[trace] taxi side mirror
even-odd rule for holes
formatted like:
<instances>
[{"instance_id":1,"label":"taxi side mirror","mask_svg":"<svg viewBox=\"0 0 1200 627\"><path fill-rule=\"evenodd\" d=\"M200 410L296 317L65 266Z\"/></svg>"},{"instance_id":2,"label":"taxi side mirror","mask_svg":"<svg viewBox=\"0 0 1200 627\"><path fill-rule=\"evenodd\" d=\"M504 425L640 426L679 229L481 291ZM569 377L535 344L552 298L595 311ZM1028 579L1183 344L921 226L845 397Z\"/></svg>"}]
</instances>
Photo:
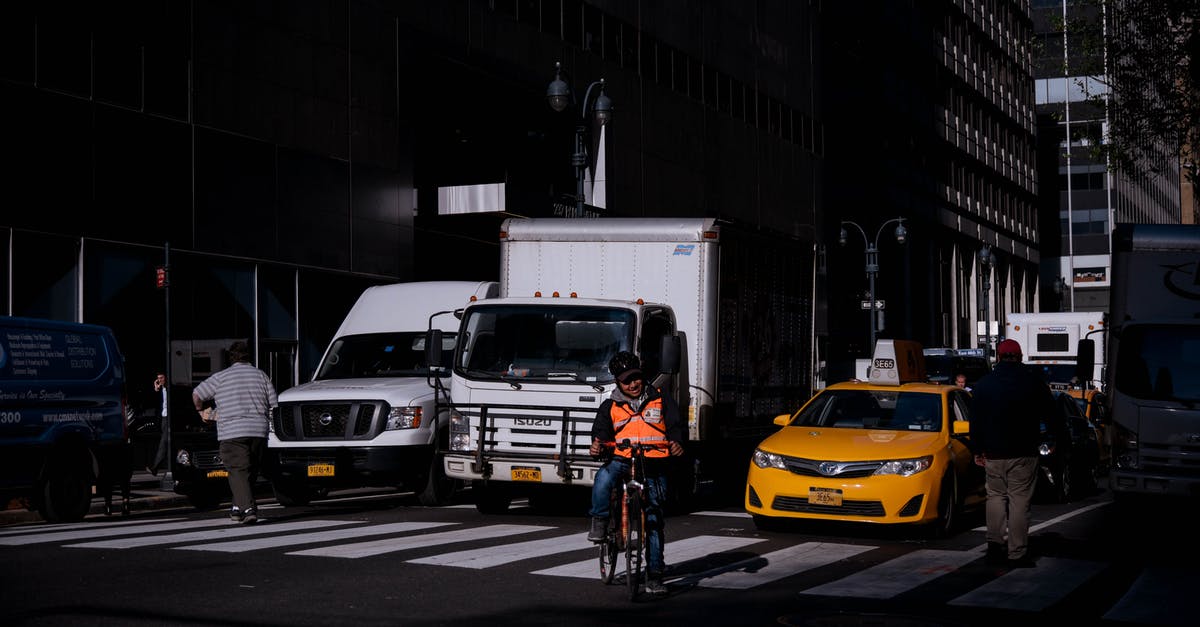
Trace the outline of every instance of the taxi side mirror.
<instances>
[{"instance_id":1,"label":"taxi side mirror","mask_svg":"<svg viewBox=\"0 0 1200 627\"><path fill-rule=\"evenodd\" d=\"M775 417L773 421L774 424L780 426L786 426L790 423L791 415L789 414L783 414Z\"/></svg>"},{"instance_id":2,"label":"taxi side mirror","mask_svg":"<svg viewBox=\"0 0 1200 627\"><path fill-rule=\"evenodd\" d=\"M954 420L952 423L952 435L969 435L970 431L970 425L969 421L963 420Z\"/></svg>"}]
</instances>

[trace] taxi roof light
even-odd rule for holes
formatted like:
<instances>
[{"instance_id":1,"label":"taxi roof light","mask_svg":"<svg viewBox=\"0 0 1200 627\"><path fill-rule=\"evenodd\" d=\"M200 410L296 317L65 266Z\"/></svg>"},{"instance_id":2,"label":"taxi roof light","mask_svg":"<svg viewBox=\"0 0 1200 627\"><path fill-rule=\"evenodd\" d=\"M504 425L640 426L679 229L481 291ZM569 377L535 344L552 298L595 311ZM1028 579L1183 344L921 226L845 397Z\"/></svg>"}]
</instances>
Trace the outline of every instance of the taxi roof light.
<instances>
[{"instance_id":1,"label":"taxi roof light","mask_svg":"<svg viewBox=\"0 0 1200 627\"><path fill-rule=\"evenodd\" d=\"M876 385L897 386L912 382L922 382L926 380L926 371L922 347L918 342L906 340L880 339L876 343L871 365L868 381Z\"/></svg>"}]
</instances>

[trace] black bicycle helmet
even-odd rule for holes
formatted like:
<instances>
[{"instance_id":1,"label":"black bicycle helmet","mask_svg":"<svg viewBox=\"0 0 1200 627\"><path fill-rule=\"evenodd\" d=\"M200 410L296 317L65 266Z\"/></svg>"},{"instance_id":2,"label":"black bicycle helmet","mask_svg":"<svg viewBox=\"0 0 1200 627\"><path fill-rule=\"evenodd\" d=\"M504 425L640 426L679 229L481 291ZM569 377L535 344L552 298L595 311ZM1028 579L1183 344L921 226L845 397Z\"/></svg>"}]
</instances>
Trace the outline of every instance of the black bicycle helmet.
<instances>
[{"instance_id":1,"label":"black bicycle helmet","mask_svg":"<svg viewBox=\"0 0 1200 627\"><path fill-rule=\"evenodd\" d=\"M637 355L629 351L620 351L611 358L608 365L610 373L619 381L626 383L633 378L642 376L641 365L641 360Z\"/></svg>"}]
</instances>

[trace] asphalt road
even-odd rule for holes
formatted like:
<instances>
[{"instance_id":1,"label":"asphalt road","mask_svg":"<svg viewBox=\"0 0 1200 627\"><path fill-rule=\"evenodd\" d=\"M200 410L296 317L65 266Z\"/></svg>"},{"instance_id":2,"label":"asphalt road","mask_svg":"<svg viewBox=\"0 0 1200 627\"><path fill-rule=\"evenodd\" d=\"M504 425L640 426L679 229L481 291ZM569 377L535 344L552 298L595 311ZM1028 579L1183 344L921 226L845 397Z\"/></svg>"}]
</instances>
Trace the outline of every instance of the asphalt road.
<instances>
[{"instance_id":1,"label":"asphalt road","mask_svg":"<svg viewBox=\"0 0 1200 627\"><path fill-rule=\"evenodd\" d=\"M1117 509L1104 491L1069 505L1036 505L1033 544L1037 568L1011 570L983 565L983 533L977 520L950 539L918 540L908 529L806 524L779 532L759 532L735 504L671 516L668 520L669 596L629 603L622 587L599 583L594 549L584 540L585 524L576 503L543 510L517 505L505 515L481 516L465 495L454 506L422 508L409 493L346 492L307 507L285 509L263 501L265 521L255 526L232 525L224 512L196 512L174 497L144 488L132 517L94 515L75 525L9 524L0 528L0 592L7 625L99 624L278 625L378 624L431 625L689 624L801 625L1020 624L1194 624L1190 601L1200 577L1188 556L1195 550L1193 506L1148 506L1132 513Z\"/></svg>"}]
</instances>

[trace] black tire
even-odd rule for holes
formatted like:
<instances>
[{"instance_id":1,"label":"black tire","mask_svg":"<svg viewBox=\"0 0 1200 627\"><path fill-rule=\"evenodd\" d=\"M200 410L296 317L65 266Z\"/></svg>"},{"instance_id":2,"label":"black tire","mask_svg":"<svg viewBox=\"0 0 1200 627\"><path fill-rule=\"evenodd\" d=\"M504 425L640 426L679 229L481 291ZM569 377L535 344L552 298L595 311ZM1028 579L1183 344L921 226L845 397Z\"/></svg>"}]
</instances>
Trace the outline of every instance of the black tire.
<instances>
[{"instance_id":1,"label":"black tire","mask_svg":"<svg viewBox=\"0 0 1200 627\"><path fill-rule=\"evenodd\" d=\"M512 497L507 488L501 484L480 481L473 484L472 491L477 511L482 514L502 514L506 512L511 504Z\"/></svg>"},{"instance_id":2,"label":"black tire","mask_svg":"<svg viewBox=\"0 0 1200 627\"><path fill-rule=\"evenodd\" d=\"M447 504L451 499L456 491L457 481L445 475L441 457L435 452L431 452L431 460L426 470L420 478L417 496L419 503L424 506L438 506Z\"/></svg>"},{"instance_id":3,"label":"black tire","mask_svg":"<svg viewBox=\"0 0 1200 627\"><path fill-rule=\"evenodd\" d=\"M210 511L218 508L221 502L221 495L214 489L201 487L194 490L187 495L189 503L198 511Z\"/></svg>"},{"instance_id":4,"label":"black tire","mask_svg":"<svg viewBox=\"0 0 1200 627\"><path fill-rule=\"evenodd\" d=\"M635 492L628 495L628 523L625 538L626 578L629 600L635 600L640 592L642 569L643 554L645 542L644 532L645 514L638 494Z\"/></svg>"},{"instance_id":5,"label":"black tire","mask_svg":"<svg viewBox=\"0 0 1200 627\"><path fill-rule=\"evenodd\" d=\"M278 504L284 507L292 507L309 505L314 497L314 491L302 484L285 482L280 482L272 482L272 489L276 500Z\"/></svg>"},{"instance_id":6,"label":"black tire","mask_svg":"<svg viewBox=\"0 0 1200 627\"><path fill-rule=\"evenodd\" d=\"M620 554L620 549L616 540L616 534L611 528L603 541L596 546L598 546L600 562L600 580L606 585L611 584L615 574L617 561Z\"/></svg>"},{"instance_id":7,"label":"black tire","mask_svg":"<svg viewBox=\"0 0 1200 627\"><path fill-rule=\"evenodd\" d=\"M943 477L937 507L937 518L932 524L930 530L933 538L945 538L953 535L957 527L960 510L958 501L957 480L955 474L951 473Z\"/></svg>"},{"instance_id":8,"label":"black tire","mask_svg":"<svg viewBox=\"0 0 1200 627\"><path fill-rule=\"evenodd\" d=\"M1075 495L1075 491L1074 482L1070 466L1065 466L1059 474L1059 480L1055 494L1057 503L1067 503L1074 499Z\"/></svg>"},{"instance_id":9,"label":"black tire","mask_svg":"<svg viewBox=\"0 0 1200 627\"><path fill-rule=\"evenodd\" d=\"M92 495L93 478L82 452L56 456L50 463L45 476L38 486L37 510L47 522L76 522L83 519L90 510Z\"/></svg>"}]
</instances>

